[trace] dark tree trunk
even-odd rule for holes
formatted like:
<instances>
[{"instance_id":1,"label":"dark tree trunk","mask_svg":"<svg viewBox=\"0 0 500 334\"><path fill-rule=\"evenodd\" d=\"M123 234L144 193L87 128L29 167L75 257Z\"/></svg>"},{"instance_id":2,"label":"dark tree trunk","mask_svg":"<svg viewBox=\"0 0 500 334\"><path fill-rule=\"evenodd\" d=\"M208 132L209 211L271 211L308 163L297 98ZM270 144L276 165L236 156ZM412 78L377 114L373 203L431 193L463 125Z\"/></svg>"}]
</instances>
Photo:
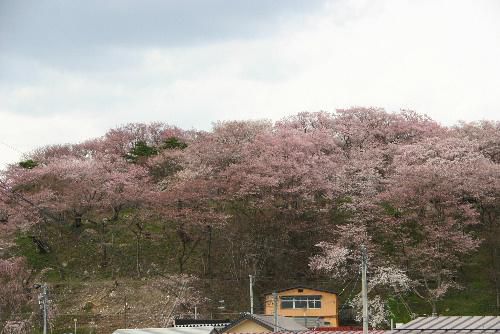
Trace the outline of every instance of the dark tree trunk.
<instances>
[{"instance_id":1,"label":"dark tree trunk","mask_svg":"<svg viewBox=\"0 0 500 334\"><path fill-rule=\"evenodd\" d=\"M101 265L103 268L107 267L108 263L108 257L107 246L105 241L106 229L106 220L103 219L101 223L101 246L102 252Z\"/></svg>"},{"instance_id":2,"label":"dark tree trunk","mask_svg":"<svg viewBox=\"0 0 500 334\"><path fill-rule=\"evenodd\" d=\"M212 227L209 225L207 225L208 233L207 255L207 276L210 277L212 276L211 254L212 238Z\"/></svg>"},{"instance_id":3,"label":"dark tree trunk","mask_svg":"<svg viewBox=\"0 0 500 334\"><path fill-rule=\"evenodd\" d=\"M138 234L136 234L136 266L137 276L139 277L141 276L141 272L140 259L141 251L140 242L141 236L138 232Z\"/></svg>"},{"instance_id":4,"label":"dark tree trunk","mask_svg":"<svg viewBox=\"0 0 500 334\"><path fill-rule=\"evenodd\" d=\"M75 212L74 221L73 227L76 228L80 228L82 224L82 220L83 216L81 213Z\"/></svg>"}]
</instances>

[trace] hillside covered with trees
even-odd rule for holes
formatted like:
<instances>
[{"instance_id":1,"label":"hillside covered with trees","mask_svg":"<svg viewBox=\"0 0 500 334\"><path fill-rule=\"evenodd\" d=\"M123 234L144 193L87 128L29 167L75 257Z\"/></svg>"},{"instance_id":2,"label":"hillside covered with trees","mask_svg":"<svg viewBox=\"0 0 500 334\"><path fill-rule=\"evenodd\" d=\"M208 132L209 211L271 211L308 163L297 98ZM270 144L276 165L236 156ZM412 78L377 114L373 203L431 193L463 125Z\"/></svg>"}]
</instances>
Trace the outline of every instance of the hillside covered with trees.
<instances>
[{"instance_id":1,"label":"hillside covered with trees","mask_svg":"<svg viewBox=\"0 0 500 334\"><path fill-rule=\"evenodd\" d=\"M263 310L261 293L298 284L335 289L343 302L342 310L358 309L360 244L367 245L370 260L369 284L373 327L385 327L390 317L405 322L416 315L436 313L446 315L494 315L500 312L500 122L484 121L446 127L411 110L393 113L371 108L355 108L333 112L302 113L276 121L232 121L215 123L211 131L184 130L164 123L131 124L107 131L106 135L77 144L55 145L38 149L0 173L0 328L9 321L24 319L39 327L38 290L32 288L34 283L48 282L51 302L50 317L54 333L63 333L77 319L81 326L101 332L127 325L145 327L167 325L176 316L192 316L195 306L204 317L232 317L248 309L248 274L255 275L256 308Z\"/></svg>"}]
</instances>

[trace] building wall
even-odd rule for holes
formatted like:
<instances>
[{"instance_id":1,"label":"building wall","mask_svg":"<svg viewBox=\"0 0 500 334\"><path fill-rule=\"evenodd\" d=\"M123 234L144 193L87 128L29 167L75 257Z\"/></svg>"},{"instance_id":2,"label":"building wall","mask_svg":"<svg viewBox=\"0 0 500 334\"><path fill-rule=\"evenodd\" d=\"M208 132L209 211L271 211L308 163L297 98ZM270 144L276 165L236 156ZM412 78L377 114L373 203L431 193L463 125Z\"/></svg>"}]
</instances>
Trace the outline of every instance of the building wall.
<instances>
[{"instance_id":1,"label":"building wall","mask_svg":"<svg viewBox=\"0 0 500 334\"><path fill-rule=\"evenodd\" d=\"M335 327L339 326L338 317L338 299L336 294L327 292L304 288L302 292L299 292L298 289L293 289L284 291L278 293L278 315L292 317L322 317L325 322L331 322L328 326ZM321 296L321 308L315 309L304 308L298 309L282 309L281 306L280 297L285 296L306 296L309 295ZM272 293L265 296L265 315L272 315L274 309Z\"/></svg>"},{"instance_id":2,"label":"building wall","mask_svg":"<svg viewBox=\"0 0 500 334\"><path fill-rule=\"evenodd\" d=\"M243 322L223 333L266 333L271 332L270 330L250 320L244 320Z\"/></svg>"}]
</instances>

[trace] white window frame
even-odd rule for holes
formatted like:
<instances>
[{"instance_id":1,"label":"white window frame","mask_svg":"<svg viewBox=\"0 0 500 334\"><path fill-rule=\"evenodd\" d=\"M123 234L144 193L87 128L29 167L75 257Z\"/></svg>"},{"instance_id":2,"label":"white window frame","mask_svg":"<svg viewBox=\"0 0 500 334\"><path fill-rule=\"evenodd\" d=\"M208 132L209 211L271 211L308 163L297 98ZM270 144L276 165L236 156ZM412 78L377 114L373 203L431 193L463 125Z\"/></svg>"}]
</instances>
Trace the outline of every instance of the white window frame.
<instances>
[{"instance_id":1,"label":"white window frame","mask_svg":"<svg viewBox=\"0 0 500 334\"><path fill-rule=\"evenodd\" d=\"M321 300L321 296L319 295L303 295L301 296L282 296L280 297L281 301L280 305L282 309L320 309L322 306ZM292 301L292 303L291 307L283 307L283 301L288 302ZM297 307L297 303L304 303L304 301L306 306L304 307Z\"/></svg>"}]
</instances>

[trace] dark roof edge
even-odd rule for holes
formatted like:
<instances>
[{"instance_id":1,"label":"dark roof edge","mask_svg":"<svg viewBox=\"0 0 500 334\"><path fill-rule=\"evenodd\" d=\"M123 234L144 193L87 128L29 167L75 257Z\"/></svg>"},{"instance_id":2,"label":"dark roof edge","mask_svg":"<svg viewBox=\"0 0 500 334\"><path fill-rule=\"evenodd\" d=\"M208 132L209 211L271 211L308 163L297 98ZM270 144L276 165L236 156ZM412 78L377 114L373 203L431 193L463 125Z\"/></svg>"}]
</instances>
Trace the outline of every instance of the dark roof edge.
<instances>
[{"instance_id":1,"label":"dark roof edge","mask_svg":"<svg viewBox=\"0 0 500 334\"><path fill-rule=\"evenodd\" d=\"M320 288L315 288L310 286L300 285L296 285L298 286L293 286L288 288L277 290L276 290L269 292L263 293L264 296L267 295L271 294L275 292L277 293L295 289L300 289L298 288L314 290L324 292L332 293L337 295L337 292L333 290Z\"/></svg>"},{"instance_id":2,"label":"dark roof edge","mask_svg":"<svg viewBox=\"0 0 500 334\"><path fill-rule=\"evenodd\" d=\"M178 318L173 320L176 325L186 325L197 324L195 325L202 324L212 324L227 323L231 323L230 319L198 319L182 318Z\"/></svg>"}]
</instances>

